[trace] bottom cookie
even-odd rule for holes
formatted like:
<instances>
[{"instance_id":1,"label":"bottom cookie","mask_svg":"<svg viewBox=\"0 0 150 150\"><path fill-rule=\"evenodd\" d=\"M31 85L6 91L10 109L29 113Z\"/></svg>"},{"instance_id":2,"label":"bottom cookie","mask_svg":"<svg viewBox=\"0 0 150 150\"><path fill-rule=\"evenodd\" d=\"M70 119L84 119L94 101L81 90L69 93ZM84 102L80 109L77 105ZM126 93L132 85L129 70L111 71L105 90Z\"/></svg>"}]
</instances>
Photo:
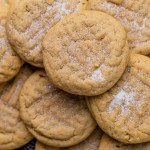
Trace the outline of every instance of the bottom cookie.
<instances>
[{"instance_id":1,"label":"bottom cookie","mask_svg":"<svg viewBox=\"0 0 150 150\"><path fill-rule=\"evenodd\" d=\"M146 143L132 145L130 144L125 144L115 140L108 136L109 135L104 134L102 138L100 143L99 150L150 150L150 142Z\"/></svg>"},{"instance_id":2,"label":"bottom cookie","mask_svg":"<svg viewBox=\"0 0 150 150\"><path fill-rule=\"evenodd\" d=\"M51 147L43 144L38 141L36 143L35 150L98 150L99 145L100 141L101 138L103 134L102 130L98 127L97 127L91 135L84 141L74 146L66 148L61 148Z\"/></svg>"}]
</instances>

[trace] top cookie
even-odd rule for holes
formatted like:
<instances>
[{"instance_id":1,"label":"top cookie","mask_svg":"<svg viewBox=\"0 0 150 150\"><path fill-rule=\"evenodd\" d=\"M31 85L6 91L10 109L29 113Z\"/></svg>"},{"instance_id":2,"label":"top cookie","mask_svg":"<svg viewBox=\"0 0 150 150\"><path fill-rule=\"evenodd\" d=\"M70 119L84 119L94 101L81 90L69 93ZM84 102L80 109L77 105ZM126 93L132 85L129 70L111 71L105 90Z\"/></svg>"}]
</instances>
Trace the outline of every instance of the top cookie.
<instances>
[{"instance_id":1,"label":"top cookie","mask_svg":"<svg viewBox=\"0 0 150 150\"><path fill-rule=\"evenodd\" d=\"M17 52L14 52L12 48L8 42L7 38L6 31L5 27L7 18L7 14L9 7L9 5L6 0L5 1L1 0L3 1L0 1L0 83L5 82L11 79L19 72L20 68L21 67L23 62L16 53Z\"/></svg>"},{"instance_id":2,"label":"top cookie","mask_svg":"<svg viewBox=\"0 0 150 150\"><path fill-rule=\"evenodd\" d=\"M121 79L117 83L111 90L101 95L94 97L88 97L87 100L88 105L96 120L99 125L106 133L119 141L126 143L140 143L150 141L150 130L149 126L150 122L150 70L150 58L137 54L132 54L127 68Z\"/></svg>"},{"instance_id":3,"label":"top cookie","mask_svg":"<svg viewBox=\"0 0 150 150\"><path fill-rule=\"evenodd\" d=\"M90 0L90 6L92 10L99 10L107 13L113 16L121 22L124 27L125 27L128 34L129 48L130 46L131 52L145 54L145 55L150 54L150 9L150 0L105 0Z\"/></svg>"},{"instance_id":4,"label":"top cookie","mask_svg":"<svg viewBox=\"0 0 150 150\"><path fill-rule=\"evenodd\" d=\"M100 143L99 150L150 150L150 142L139 144L125 144L115 140L108 136L109 135L104 134L102 138Z\"/></svg>"},{"instance_id":5,"label":"top cookie","mask_svg":"<svg viewBox=\"0 0 150 150\"><path fill-rule=\"evenodd\" d=\"M21 1L15 5L13 5L13 7L10 13L9 12L9 17L7 27L7 31L9 36L9 40L11 44L12 44L16 51L21 57L23 59L29 63L38 67L43 67L42 48L42 47L41 43L48 29L55 25L58 21L66 15L86 8L87 4L87 0L25 0Z\"/></svg>"},{"instance_id":6,"label":"top cookie","mask_svg":"<svg viewBox=\"0 0 150 150\"><path fill-rule=\"evenodd\" d=\"M96 11L86 11L78 13L69 15L64 19L62 20L49 31L44 40L43 45L44 49L43 52L44 64L49 78L54 85L64 90L73 94L82 95L86 95L88 96L101 94L113 86L118 80L122 74L125 68L127 63L128 51L128 47L126 39L126 33L124 29L120 23L112 17L104 13Z\"/></svg>"}]
</instances>

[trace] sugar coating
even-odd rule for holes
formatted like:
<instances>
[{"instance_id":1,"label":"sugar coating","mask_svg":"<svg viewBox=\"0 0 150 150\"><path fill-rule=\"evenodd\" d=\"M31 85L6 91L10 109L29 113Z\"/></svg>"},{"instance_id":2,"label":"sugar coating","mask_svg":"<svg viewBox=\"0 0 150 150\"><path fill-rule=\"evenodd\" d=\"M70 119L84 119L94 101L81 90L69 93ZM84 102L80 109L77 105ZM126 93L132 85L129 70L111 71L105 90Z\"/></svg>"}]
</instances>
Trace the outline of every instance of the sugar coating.
<instances>
[{"instance_id":1,"label":"sugar coating","mask_svg":"<svg viewBox=\"0 0 150 150\"><path fill-rule=\"evenodd\" d=\"M124 88L129 89L131 89L130 92L127 92L121 88L115 96L114 94L114 97L112 101L109 106L110 110L109 108L110 114L114 109L114 108L123 104L124 102L124 104L121 108L121 112L124 113L125 111L125 107L129 107L130 104L134 101L134 97L135 97L138 91L137 91L133 89L127 85L125 85Z\"/></svg>"},{"instance_id":2,"label":"sugar coating","mask_svg":"<svg viewBox=\"0 0 150 150\"><path fill-rule=\"evenodd\" d=\"M105 93L101 95L94 97L87 97L87 101L88 105L98 124L108 135L119 141L124 143L135 144L149 141L150 137L149 123L150 119L149 114L150 116L150 107L149 103L150 91L150 59L145 56L137 54L131 54L130 57L129 63L127 68L123 75L117 83L112 89Z\"/></svg>"},{"instance_id":3,"label":"sugar coating","mask_svg":"<svg viewBox=\"0 0 150 150\"><path fill-rule=\"evenodd\" d=\"M50 1L50 2L46 0L28 0L24 1L21 1L14 6L9 16L7 27L7 32L9 36L9 40L11 44L15 47L16 52L26 61L31 64L38 67L43 67L42 49L42 45L41 44L48 30L49 29L54 26L57 22L65 16L71 13L76 12L86 6L87 1L85 0L60 0ZM20 21L20 15L22 19ZM26 10L26 5L27 7L28 10Z\"/></svg>"},{"instance_id":4,"label":"sugar coating","mask_svg":"<svg viewBox=\"0 0 150 150\"><path fill-rule=\"evenodd\" d=\"M85 11L78 13L69 15L65 19L61 21L51 29L50 29L45 38L43 42L43 55L45 68L47 72L49 78L52 83L61 89L68 92L73 94L90 96L94 95L98 95L105 92L115 84L118 80L122 74L127 64L128 50L128 45L126 39L126 33L124 29L119 22L110 16L106 14L95 11Z\"/></svg>"},{"instance_id":5,"label":"sugar coating","mask_svg":"<svg viewBox=\"0 0 150 150\"><path fill-rule=\"evenodd\" d=\"M99 10L107 13L113 16L120 21L125 28L128 34L129 48L130 46L131 52L144 54L145 55L150 54L150 11L149 13L150 5L150 1L148 0L137 0L136 2L136 4L134 0L127 1L129 0L124 0L120 3L116 3L119 1L112 0L114 1L106 0L90 0L90 6L92 10Z\"/></svg>"},{"instance_id":6,"label":"sugar coating","mask_svg":"<svg viewBox=\"0 0 150 150\"><path fill-rule=\"evenodd\" d=\"M7 13L2 12L0 10L0 14L2 15L4 13L4 15L0 17L0 83L2 83L10 80L11 79L19 72L20 68L21 67L23 62L18 55L14 52L12 48L8 42L6 32L5 26L6 24L6 19Z\"/></svg>"},{"instance_id":7,"label":"sugar coating","mask_svg":"<svg viewBox=\"0 0 150 150\"><path fill-rule=\"evenodd\" d=\"M41 142L47 145L55 147L66 147L71 146L77 144L82 141L86 138L92 133L96 126L96 124L86 105L83 97L78 96L69 94L53 86L49 81L44 71L40 70L35 72L25 83L22 91L20 96L21 116L30 132ZM29 88L26 87L31 87Z\"/></svg>"}]
</instances>

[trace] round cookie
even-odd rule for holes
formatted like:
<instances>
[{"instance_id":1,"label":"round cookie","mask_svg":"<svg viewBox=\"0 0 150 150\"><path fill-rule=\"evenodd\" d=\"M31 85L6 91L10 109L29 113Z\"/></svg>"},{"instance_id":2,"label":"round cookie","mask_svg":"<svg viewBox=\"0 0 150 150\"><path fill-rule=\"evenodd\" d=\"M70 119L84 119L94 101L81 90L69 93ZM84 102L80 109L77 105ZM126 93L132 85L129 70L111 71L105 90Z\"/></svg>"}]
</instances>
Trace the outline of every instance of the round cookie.
<instances>
[{"instance_id":1,"label":"round cookie","mask_svg":"<svg viewBox=\"0 0 150 150\"><path fill-rule=\"evenodd\" d=\"M12 45L21 58L31 64L38 67L43 67L42 48L42 42L48 29L54 26L58 21L64 17L64 16L77 11L86 9L87 4L87 0L24 0L17 3L15 4L9 14L9 17L7 25L7 31L9 38L9 40Z\"/></svg>"},{"instance_id":2,"label":"round cookie","mask_svg":"<svg viewBox=\"0 0 150 150\"><path fill-rule=\"evenodd\" d=\"M129 144L125 144L115 140L108 136L109 135L104 134L102 138L100 143L99 150L150 150L150 142L139 144L131 144L133 145Z\"/></svg>"},{"instance_id":3,"label":"round cookie","mask_svg":"<svg viewBox=\"0 0 150 150\"><path fill-rule=\"evenodd\" d=\"M18 55L14 52L12 48L8 42L6 32L5 26L6 24L7 14L9 7L8 3L6 3L6 0L4 2L3 0L1 4L0 2L0 83L6 82L13 78L19 71L21 66L22 66L23 61L20 59Z\"/></svg>"},{"instance_id":4,"label":"round cookie","mask_svg":"<svg viewBox=\"0 0 150 150\"><path fill-rule=\"evenodd\" d=\"M96 126L96 123L93 118L88 109L84 99L85 98L69 94L61 90L54 87L49 81L44 71L40 70L31 75L24 85L20 95L20 104L21 116L24 122L31 133L41 142L47 145L55 147L64 147L71 146L77 144L85 139L92 133Z\"/></svg>"},{"instance_id":5,"label":"round cookie","mask_svg":"<svg viewBox=\"0 0 150 150\"><path fill-rule=\"evenodd\" d=\"M73 94L81 95L85 95L89 96L96 95L103 93L112 87L118 80L124 71L128 60L128 45L126 41L126 33L124 29L120 23L112 17L106 14L96 11L85 11L78 13L69 15L48 31L48 33L45 38L43 44L44 49L43 52L44 63L46 71L51 82L56 86L63 90Z\"/></svg>"},{"instance_id":6,"label":"round cookie","mask_svg":"<svg viewBox=\"0 0 150 150\"><path fill-rule=\"evenodd\" d=\"M24 124L21 120L19 111L19 107L18 102L19 98L18 98L21 91L23 85L26 79L28 78L32 71L27 67L23 67L25 68L22 68L16 78L4 84L3 83L3 88L0 87L0 150L6 150L15 149L20 147L29 142L32 138L31 134L27 130Z\"/></svg>"},{"instance_id":7,"label":"round cookie","mask_svg":"<svg viewBox=\"0 0 150 150\"><path fill-rule=\"evenodd\" d=\"M102 11L109 14L113 16L120 21L125 28L128 34L129 47L133 53L137 53L146 54L144 55L150 54L150 10L149 12L150 6L150 0L136 0L136 3L135 0L90 0L89 4L92 10L97 10Z\"/></svg>"},{"instance_id":8,"label":"round cookie","mask_svg":"<svg viewBox=\"0 0 150 150\"><path fill-rule=\"evenodd\" d=\"M47 146L43 144L38 141L36 143L35 150L98 150L99 145L100 141L101 138L103 134L102 130L99 130L101 129L97 127L89 137L84 141L74 146L66 148L56 148Z\"/></svg>"},{"instance_id":9,"label":"round cookie","mask_svg":"<svg viewBox=\"0 0 150 150\"><path fill-rule=\"evenodd\" d=\"M118 82L112 89L105 93L101 95L93 97L87 97L87 102L91 112L99 125L107 134L115 139L124 143L130 143L132 144L145 142L150 141L150 130L149 126L150 122L150 102L149 104L150 98L150 58L142 55L136 54L132 54L127 68L121 79Z\"/></svg>"}]
</instances>

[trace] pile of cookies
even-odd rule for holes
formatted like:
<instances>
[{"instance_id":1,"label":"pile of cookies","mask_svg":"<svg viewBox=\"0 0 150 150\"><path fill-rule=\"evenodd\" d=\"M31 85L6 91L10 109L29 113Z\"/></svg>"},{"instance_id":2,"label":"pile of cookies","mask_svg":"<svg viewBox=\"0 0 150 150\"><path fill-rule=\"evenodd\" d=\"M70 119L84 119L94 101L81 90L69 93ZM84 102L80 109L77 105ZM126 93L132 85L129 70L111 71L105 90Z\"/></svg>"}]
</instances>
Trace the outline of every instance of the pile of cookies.
<instances>
[{"instance_id":1,"label":"pile of cookies","mask_svg":"<svg viewBox=\"0 0 150 150\"><path fill-rule=\"evenodd\" d=\"M150 150L150 0L109 0L0 0L0 150L13 150L21 147L26 144L34 138L36 138L35 150L118 150Z\"/></svg>"}]
</instances>

